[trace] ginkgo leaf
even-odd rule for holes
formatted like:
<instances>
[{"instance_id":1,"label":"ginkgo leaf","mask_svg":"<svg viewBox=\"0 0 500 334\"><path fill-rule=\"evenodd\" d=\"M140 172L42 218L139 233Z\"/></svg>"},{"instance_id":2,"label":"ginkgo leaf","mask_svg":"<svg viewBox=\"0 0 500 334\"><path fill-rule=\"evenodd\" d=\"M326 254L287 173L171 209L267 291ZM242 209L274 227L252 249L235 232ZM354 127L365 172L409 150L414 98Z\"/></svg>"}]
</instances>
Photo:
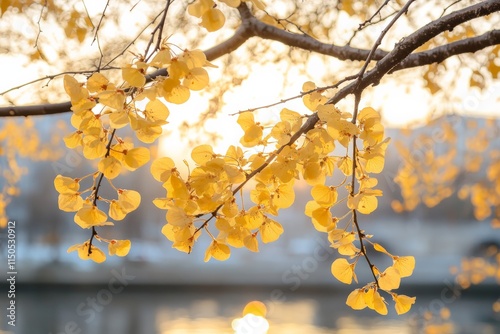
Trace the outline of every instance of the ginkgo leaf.
<instances>
[{"instance_id":1,"label":"ginkgo leaf","mask_svg":"<svg viewBox=\"0 0 500 334\"><path fill-rule=\"evenodd\" d=\"M150 152L147 148L141 147L137 148L135 148L128 150L124 152L124 157L123 161L128 169L133 171L134 170L138 168L147 163L150 159Z\"/></svg>"},{"instance_id":2,"label":"ginkgo leaf","mask_svg":"<svg viewBox=\"0 0 500 334\"><path fill-rule=\"evenodd\" d=\"M122 110L124 107L124 105L126 98L124 91L118 89L116 90L109 90L98 93L97 95L99 99L99 103L114 109L117 110Z\"/></svg>"},{"instance_id":3,"label":"ginkgo leaf","mask_svg":"<svg viewBox=\"0 0 500 334\"><path fill-rule=\"evenodd\" d=\"M210 258L213 258L220 261L224 261L228 259L230 256L230 249L227 245L222 243L215 240L213 240L209 247L207 249L205 255L204 261L206 262L210 260Z\"/></svg>"},{"instance_id":4,"label":"ginkgo leaf","mask_svg":"<svg viewBox=\"0 0 500 334\"><path fill-rule=\"evenodd\" d=\"M412 305L415 303L416 297L411 297L404 295L398 295L393 293L392 295L393 299L395 302L395 309L398 315L400 315L406 313L410 310Z\"/></svg>"},{"instance_id":5,"label":"ginkgo leaf","mask_svg":"<svg viewBox=\"0 0 500 334\"><path fill-rule=\"evenodd\" d=\"M95 205L85 204L75 215L74 220L76 224L83 228L89 228L93 226L97 226L101 225L105 223L107 219L107 215L103 211L99 210Z\"/></svg>"},{"instance_id":6,"label":"ginkgo leaf","mask_svg":"<svg viewBox=\"0 0 500 334\"><path fill-rule=\"evenodd\" d=\"M262 127L255 122L253 113L249 112L244 112L239 115L237 122L244 131L244 135L241 139L240 142L243 146L248 147L252 147L256 145L261 141L263 133Z\"/></svg>"},{"instance_id":7,"label":"ginkgo leaf","mask_svg":"<svg viewBox=\"0 0 500 334\"><path fill-rule=\"evenodd\" d=\"M387 250L379 244L377 243L373 243L373 246L376 251L384 253L390 256L393 256L388 252L387 251Z\"/></svg>"},{"instance_id":8,"label":"ginkgo leaf","mask_svg":"<svg viewBox=\"0 0 500 334\"><path fill-rule=\"evenodd\" d=\"M323 185L315 185L311 190L311 194L313 198L317 203L323 207L330 207L337 202L337 198L338 196L336 188L330 187Z\"/></svg>"},{"instance_id":9,"label":"ginkgo leaf","mask_svg":"<svg viewBox=\"0 0 500 334\"><path fill-rule=\"evenodd\" d=\"M83 138L83 154L85 158L91 160L103 157L106 153L107 149L106 148L106 144L98 137L90 135L88 135Z\"/></svg>"},{"instance_id":10,"label":"ginkgo leaf","mask_svg":"<svg viewBox=\"0 0 500 334\"><path fill-rule=\"evenodd\" d=\"M83 206L84 202L82 198L78 192L71 193L67 192L66 193L60 194L58 197L58 206L60 210L67 212L74 212L79 210Z\"/></svg>"},{"instance_id":11,"label":"ginkgo leaf","mask_svg":"<svg viewBox=\"0 0 500 334\"><path fill-rule=\"evenodd\" d=\"M125 127L130 122L129 119L129 115L128 110L124 109L122 110L118 110L113 112L109 114L109 118L110 124L114 129L119 129Z\"/></svg>"},{"instance_id":12,"label":"ginkgo leaf","mask_svg":"<svg viewBox=\"0 0 500 334\"><path fill-rule=\"evenodd\" d=\"M64 88L66 92L70 97L72 103L74 102L78 102L82 100L87 99L89 95L88 90L81 85L76 79L68 75L64 75Z\"/></svg>"},{"instance_id":13,"label":"ginkgo leaf","mask_svg":"<svg viewBox=\"0 0 500 334\"><path fill-rule=\"evenodd\" d=\"M125 212L129 213L135 210L139 207L141 201L141 197L140 193L134 190L120 189L118 191L118 199L119 205L123 208Z\"/></svg>"},{"instance_id":14,"label":"ginkgo leaf","mask_svg":"<svg viewBox=\"0 0 500 334\"><path fill-rule=\"evenodd\" d=\"M78 191L80 186L79 181L76 179L71 178L60 175L59 176L58 174L54 180L54 186L56 190L57 191L61 194L67 193L72 194Z\"/></svg>"},{"instance_id":15,"label":"ginkgo leaf","mask_svg":"<svg viewBox=\"0 0 500 334\"><path fill-rule=\"evenodd\" d=\"M341 282L347 284L351 284L353 279L354 270L354 265L349 263L346 259L342 258L338 258L332 263L331 268L332 275L336 278Z\"/></svg>"},{"instance_id":16,"label":"ginkgo leaf","mask_svg":"<svg viewBox=\"0 0 500 334\"><path fill-rule=\"evenodd\" d=\"M398 270L391 266L386 269L383 273L381 273L378 279L379 287L384 290L388 291L399 288L400 284L401 277L399 272L398 271Z\"/></svg>"},{"instance_id":17,"label":"ginkgo leaf","mask_svg":"<svg viewBox=\"0 0 500 334\"><path fill-rule=\"evenodd\" d=\"M114 157L112 156L107 156L99 161L98 166L98 170L102 173L103 173L105 177L109 179L113 179L117 177L120 173L122 169L122 165L120 161Z\"/></svg>"},{"instance_id":18,"label":"ginkgo leaf","mask_svg":"<svg viewBox=\"0 0 500 334\"><path fill-rule=\"evenodd\" d=\"M261 237L262 242L267 243L273 242L277 240L283 232L284 231L282 225L276 221L271 219L266 219L266 221L261 225L259 229Z\"/></svg>"},{"instance_id":19,"label":"ginkgo leaf","mask_svg":"<svg viewBox=\"0 0 500 334\"><path fill-rule=\"evenodd\" d=\"M215 31L219 29L224 25L225 21L225 17L224 15L219 9L215 8L211 8L205 12L202 16L201 18L202 20L201 24L205 29L206 27L207 31L211 32Z\"/></svg>"},{"instance_id":20,"label":"ginkgo leaf","mask_svg":"<svg viewBox=\"0 0 500 334\"><path fill-rule=\"evenodd\" d=\"M200 17L207 11L215 5L214 1L212 0L198 0L187 6L187 10L189 14L196 17Z\"/></svg>"},{"instance_id":21,"label":"ginkgo leaf","mask_svg":"<svg viewBox=\"0 0 500 334\"><path fill-rule=\"evenodd\" d=\"M117 221L123 220L126 216L127 215L127 211L122 207L118 201L114 200L113 199L110 203L108 213L109 217Z\"/></svg>"},{"instance_id":22,"label":"ginkgo leaf","mask_svg":"<svg viewBox=\"0 0 500 334\"><path fill-rule=\"evenodd\" d=\"M125 81L131 86L140 88L144 86L146 82L146 79L144 75L144 70L142 69L130 67L130 65L127 66L129 67L126 67L122 68L122 76Z\"/></svg>"},{"instance_id":23,"label":"ginkgo leaf","mask_svg":"<svg viewBox=\"0 0 500 334\"><path fill-rule=\"evenodd\" d=\"M326 97L322 96L320 92L316 91L313 92L303 96L302 99L304 104L309 110L314 111L317 109L318 105L325 103L327 101ZM303 84L302 89L303 92L308 92L316 89L317 88L314 82L308 81Z\"/></svg>"},{"instance_id":24,"label":"ginkgo leaf","mask_svg":"<svg viewBox=\"0 0 500 334\"><path fill-rule=\"evenodd\" d=\"M160 100L156 99L156 100L149 101L146 105L144 113L147 119L153 122L157 121L158 120L166 121L170 113L168 108Z\"/></svg>"},{"instance_id":25,"label":"ginkgo leaf","mask_svg":"<svg viewBox=\"0 0 500 334\"><path fill-rule=\"evenodd\" d=\"M181 104L185 102L189 99L190 95L190 90L186 87L180 84L180 80L172 78L168 78L164 80L162 87L163 91L162 96L169 102L177 104Z\"/></svg>"},{"instance_id":26,"label":"ginkgo leaf","mask_svg":"<svg viewBox=\"0 0 500 334\"><path fill-rule=\"evenodd\" d=\"M378 291L375 291L373 295L373 309L378 313L382 315L387 315L388 312L386 303L385 302L383 296L382 298Z\"/></svg>"},{"instance_id":27,"label":"ginkgo leaf","mask_svg":"<svg viewBox=\"0 0 500 334\"><path fill-rule=\"evenodd\" d=\"M153 58L150 63L151 66L157 67L159 68L164 67L169 64L170 64L171 60L170 48L164 48L158 52Z\"/></svg>"},{"instance_id":28,"label":"ginkgo leaf","mask_svg":"<svg viewBox=\"0 0 500 334\"><path fill-rule=\"evenodd\" d=\"M141 141L149 144L154 142L158 138L159 138L162 133L162 128L159 123L163 121L152 122L142 119L131 120L131 125L136 134L137 138Z\"/></svg>"},{"instance_id":29,"label":"ginkgo leaf","mask_svg":"<svg viewBox=\"0 0 500 334\"><path fill-rule=\"evenodd\" d=\"M344 175L348 176L352 175L353 171L352 166L352 160L350 157L346 156L344 157L342 157L337 163L337 165L339 169Z\"/></svg>"},{"instance_id":30,"label":"ginkgo leaf","mask_svg":"<svg viewBox=\"0 0 500 334\"><path fill-rule=\"evenodd\" d=\"M63 139L65 143L66 147L72 149L77 147L83 145L82 131L76 131L76 132L72 132L72 133L64 137Z\"/></svg>"},{"instance_id":31,"label":"ginkgo leaf","mask_svg":"<svg viewBox=\"0 0 500 334\"><path fill-rule=\"evenodd\" d=\"M186 213L182 208L176 207L172 207L167 211L166 218L167 222L173 226L176 226L183 227L192 223L193 218L187 214Z\"/></svg>"},{"instance_id":32,"label":"ginkgo leaf","mask_svg":"<svg viewBox=\"0 0 500 334\"><path fill-rule=\"evenodd\" d=\"M402 257L394 256L393 259L393 267L398 271L400 276L403 277L407 277L411 276L415 267L415 258L412 256L406 256Z\"/></svg>"},{"instance_id":33,"label":"ginkgo leaf","mask_svg":"<svg viewBox=\"0 0 500 334\"><path fill-rule=\"evenodd\" d=\"M187 74L184 78L183 82L182 84L191 90L198 91L196 90L201 90L207 86L208 86L209 82L209 78L208 73L204 68L198 67L196 68L192 68Z\"/></svg>"},{"instance_id":34,"label":"ginkgo leaf","mask_svg":"<svg viewBox=\"0 0 500 334\"><path fill-rule=\"evenodd\" d=\"M246 248L253 252L259 252L258 245L258 241L255 234L251 234L244 238L244 244Z\"/></svg>"},{"instance_id":35,"label":"ginkgo leaf","mask_svg":"<svg viewBox=\"0 0 500 334\"><path fill-rule=\"evenodd\" d=\"M151 165L151 166L150 170L152 175L156 180L161 182L163 183L167 181L170 177L172 173L172 172L175 168L175 164L173 160L171 158L167 157L161 157L163 158L156 159Z\"/></svg>"},{"instance_id":36,"label":"ginkgo leaf","mask_svg":"<svg viewBox=\"0 0 500 334\"><path fill-rule=\"evenodd\" d=\"M355 289L355 290L351 292L348 296L346 301L346 305L350 306L352 309L359 310L366 308L367 306L366 301L365 303L364 289Z\"/></svg>"},{"instance_id":37,"label":"ginkgo leaf","mask_svg":"<svg viewBox=\"0 0 500 334\"><path fill-rule=\"evenodd\" d=\"M89 255L89 244L90 243L86 242L83 244L77 244L72 246L68 248L67 252L70 253L76 250L80 259L84 260L88 260L90 259L97 263L101 263L105 261L106 257L104 253L98 248L93 245L91 246L90 251L91 252Z\"/></svg>"},{"instance_id":38,"label":"ginkgo leaf","mask_svg":"<svg viewBox=\"0 0 500 334\"><path fill-rule=\"evenodd\" d=\"M109 242L108 247L109 255L113 256L114 255L120 256L121 257L126 256L129 252L131 247L131 243L130 240L114 240L114 239Z\"/></svg>"},{"instance_id":39,"label":"ginkgo leaf","mask_svg":"<svg viewBox=\"0 0 500 334\"><path fill-rule=\"evenodd\" d=\"M201 166L205 165L206 163L216 157L211 146L209 145L201 145L194 148L191 153L191 158L192 158L194 162Z\"/></svg>"},{"instance_id":40,"label":"ginkgo leaf","mask_svg":"<svg viewBox=\"0 0 500 334\"><path fill-rule=\"evenodd\" d=\"M108 87L110 90L116 87L110 87L109 85L109 81L102 73L96 72L91 75L93 76L88 78L87 83L87 88L90 92L95 93L97 93L108 90Z\"/></svg>"}]
</instances>

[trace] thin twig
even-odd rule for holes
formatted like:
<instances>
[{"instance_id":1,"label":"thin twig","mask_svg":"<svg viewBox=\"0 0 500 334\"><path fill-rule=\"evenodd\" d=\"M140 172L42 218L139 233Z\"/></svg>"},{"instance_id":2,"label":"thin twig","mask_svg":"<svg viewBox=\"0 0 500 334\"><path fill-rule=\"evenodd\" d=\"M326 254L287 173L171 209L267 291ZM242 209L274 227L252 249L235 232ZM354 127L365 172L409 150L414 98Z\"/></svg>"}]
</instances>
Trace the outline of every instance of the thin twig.
<instances>
[{"instance_id":1,"label":"thin twig","mask_svg":"<svg viewBox=\"0 0 500 334\"><path fill-rule=\"evenodd\" d=\"M94 36L92 41L91 44L92 45L98 38L98 33L102 23L105 16L105 13L109 5L110 1L111 0L107 0L106 4L104 8L101 16L97 26L95 30Z\"/></svg>"},{"instance_id":2,"label":"thin twig","mask_svg":"<svg viewBox=\"0 0 500 334\"><path fill-rule=\"evenodd\" d=\"M98 177L98 180L92 194L94 196L93 199L93 206L97 206L98 194L102 181L104 177L104 173L101 172ZM111 145L117 129L113 129L107 145L106 148L106 152L104 157L108 157L110 153L111 149ZM91 253L91 251L92 243L93 239L97 234L95 227L93 225L92 229L92 233L91 237L89 241L88 251L88 255L92 254Z\"/></svg>"},{"instance_id":3,"label":"thin twig","mask_svg":"<svg viewBox=\"0 0 500 334\"><path fill-rule=\"evenodd\" d=\"M295 99L301 98L306 95L316 92L324 91L326 90L338 88L341 84L347 81L355 79L358 75L352 75L354 76L349 76L337 82L336 84L322 87L318 87L312 90L307 91L291 97L286 98L274 103L262 106L251 108L241 111L234 113L228 115L232 116L237 115L246 112L252 112L257 110L269 108L274 106L288 102Z\"/></svg>"},{"instance_id":4,"label":"thin twig","mask_svg":"<svg viewBox=\"0 0 500 334\"><path fill-rule=\"evenodd\" d=\"M151 37L146 47L146 49L144 55L146 61L148 61L151 56L153 55L156 50L160 49L161 44L162 40L162 34L165 22L166 22L166 18L171 2L170 0L167 0L166 6L162 12L162 17L159 23L158 24L151 33ZM158 37L154 50L153 49L150 55L148 55L148 53L150 48L153 43L156 32L158 32Z\"/></svg>"},{"instance_id":5,"label":"thin twig","mask_svg":"<svg viewBox=\"0 0 500 334\"><path fill-rule=\"evenodd\" d=\"M366 27L372 24L372 20L380 13L383 8L384 7L388 4L390 0L385 0L384 2L376 11L370 18L359 24L359 26L357 30L355 30L353 34L347 43L347 45L349 45L357 34L359 32L365 28ZM383 21L382 20L378 21L379 22Z\"/></svg>"},{"instance_id":6,"label":"thin twig","mask_svg":"<svg viewBox=\"0 0 500 334\"><path fill-rule=\"evenodd\" d=\"M40 12L40 15L37 22L38 28L38 32L35 40L35 44L34 47L38 50L39 50L38 43L39 38L41 33L42 33L41 24L40 24L43 14L44 10L47 6L47 0L44 0L44 2L42 8Z\"/></svg>"}]
</instances>

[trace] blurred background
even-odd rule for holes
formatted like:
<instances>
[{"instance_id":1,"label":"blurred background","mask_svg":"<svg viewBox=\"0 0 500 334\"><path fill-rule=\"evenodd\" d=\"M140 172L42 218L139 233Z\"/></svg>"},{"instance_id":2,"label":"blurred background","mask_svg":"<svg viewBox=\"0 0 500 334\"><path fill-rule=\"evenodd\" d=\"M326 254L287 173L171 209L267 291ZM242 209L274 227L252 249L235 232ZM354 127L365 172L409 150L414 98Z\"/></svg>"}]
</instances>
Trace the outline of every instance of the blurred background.
<instances>
[{"instance_id":1,"label":"blurred background","mask_svg":"<svg viewBox=\"0 0 500 334\"><path fill-rule=\"evenodd\" d=\"M457 284L450 268L459 266L463 258L484 255L500 244L500 232L491 228L490 221L477 222L470 200L461 200L455 194L432 208L421 205L411 212L395 212L404 203L399 186L392 180L408 160L395 149L402 145L412 150L414 161L425 157L428 150L444 154L453 146L457 151L451 162L459 168L451 186L457 189L486 172L470 173L470 144L478 140L478 130L490 126L490 133L499 133L500 121L451 115L438 119L428 126L403 130L392 128L385 130L392 141L387 153L385 171L377 178L384 193L374 214L359 217L362 228L395 256L414 255L417 261L413 276L403 279L399 293L417 297L416 303L408 314L397 317L390 300L388 317L382 317L370 310L354 311L345 305L346 296L357 285L346 287L331 276L330 266L336 256L324 235L316 231L304 213L305 204L310 198L308 186L296 184L296 203L277 218L286 230L277 242L260 245L260 253L253 253L245 249L232 249L230 260L202 262L209 239L200 238L190 255L174 250L160 231L165 222L164 211L158 210L151 202L155 197L164 197L164 188L150 176L148 165L121 178L119 187L138 190L142 195L141 207L113 227L112 238L132 240L132 249L126 258L110 257L102 264L80 260L75 253L67 254L68 246L85 241L90 236L73 223L73 214L58 211L53 179L59 173L75 177L94 171L77 152L67 151L56 161L44 162L23 161L30 171L20 182L21 193L8 208L9 218L16 221L17 261L17 326L13 332L5 317L0 318L2 333L234 333L230 322L239 317L245 304L252 300L261 300L268 308L269 333L418 333L431 314L441 314L440 324L457 333L500 333L500 314L494 310L494 304L500 294L500 289L493 280L487 280L479 286L466 289ZM54 123L65 117L37 118L36 126L43 138L48 138ZM370 275L364 262L356 267L360 283L369 281ZM0 236L2 263L7 263L6 231L2 229ZM443 129L447 126L460 135L452 145L445 139ZM373 261L382 267L389 260L384 254L370 251ZM481 155L487 159L488 151L500 149L500 141L496 136ZM0 295L1 306L7 304L6 292ZM7 285L1 285L2 291L8 291ZM106 227L99 234L106 237Z\"/></svg>"}]
</instances>

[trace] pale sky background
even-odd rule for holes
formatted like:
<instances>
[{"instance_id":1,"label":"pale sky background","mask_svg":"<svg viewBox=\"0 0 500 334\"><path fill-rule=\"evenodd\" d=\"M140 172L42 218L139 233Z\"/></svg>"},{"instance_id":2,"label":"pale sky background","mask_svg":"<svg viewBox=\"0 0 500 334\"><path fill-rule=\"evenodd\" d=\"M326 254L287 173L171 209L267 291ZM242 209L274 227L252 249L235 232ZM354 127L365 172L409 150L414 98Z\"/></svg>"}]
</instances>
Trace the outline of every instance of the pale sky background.
<instances>
[{"instance_id":1,"label":"pale sky background","mask_svg":"<svg viewBox=\"0 0 500 334\"><path fill-rule=\"evenodd\" d=\"M216 146L216 152L224 153L228 145L237 143L243 132L236 123L237 116L229 116L238 111L271 103L296 95L301 91L302 84L311 78L320 77L324 74L324 66L319 57L311 56L307 66L309 78L299 73L287 72L293 83L281 92L281 88L284 84L282 70L272 65L261 66L257 64L253 66L249 78L242 85L227 93L224 98L225 104L216 120L209 120L205 127L210 130L214 129L223 138ZM388 78L373 90L364 92L361 107L368 105L382 112L386 126L402 126L416 122L422 123L434 108L435 101L423 87L420 78L415 78L415 85L410 92L406 91L407 86L398 84ZM498 80L481 93L477 88L470 89L464 71L458 73L450 70L451 79L459 83L459 91L449 92L453 103L443 109L460 114L480 116L498 116L500 111L500 81ZM35 62L26 67L26 60L21 57L10 55L0 55L0 68L3 78L0 82L1 91L40 77L40 73L49 74L57 73L42 62ZM203 111L208 105L208 100L196 92L192 92L190 101L182 105L167 104L171 112L165 131L177 138L182 137L177 128L187 117L197 118L197 111ZM281 108L286 107L301 113L310 113L302 104L300 98L285 104L258 111L255 115L257 120L278 120ZM163 141L163 145L168 145L169 154L186 154L187 141L177 141L174 147L169 142ZM101 12L103 4L88 1L87 6L91 14ZM140 8L135 12L123 11L123 21L133 20ZM343 110L352 111L352 100L348 99L338 105ZM91 35L81 46L83 50L96 50L96 45L90 47ZM209 68L209 74L213 84L219 75L218 69ZM182 46L182 35L172 35L170 41ZM26 94L26 99L15 91L19 103L31 99L31 94ZM63 92L62 80L55 80L51 84ZM43 34L50 34L48 23L42 23ZM130 36L136 36L138 29L130 24ZM34 31L26 28L26 36L33 38ZM145 46L138 43L132 50L143 50ZM0 104L5 105L6 101L0 97ZM213 63L217 65L221 61L216 59ZM112 33L103 29L102 34ZM74 50L79 53L87 51ZM346 19L346 23L352 23Z\"/></svg>"}]
</instances>

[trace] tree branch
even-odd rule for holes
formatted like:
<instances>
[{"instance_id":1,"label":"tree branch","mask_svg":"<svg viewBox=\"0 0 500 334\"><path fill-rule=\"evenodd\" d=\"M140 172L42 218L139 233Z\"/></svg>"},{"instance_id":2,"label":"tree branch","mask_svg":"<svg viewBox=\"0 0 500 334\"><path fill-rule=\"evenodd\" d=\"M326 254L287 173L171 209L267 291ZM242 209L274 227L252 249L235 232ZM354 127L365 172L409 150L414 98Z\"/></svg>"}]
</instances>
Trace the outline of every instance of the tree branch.
<instances>
[{"instance_id":1,"label":"tree branch","mask_svg":"<svg viewBox=\"0 0 500 334\"><path fill-rule=\"evenodd\" d=\"M408 68L426 65L436 62L440 62L456 54L475 52L489 46L500 44L499 30L494 30L480 36L469 38L432 49L410 55L415 49L440 33L449 30L464 22L499 11L500 11L500 2L496 0L488 0L449 14L433 21L404 39L390 52L378 50L374 53L372 59L378 62L377 66L363 78L363 88L377 83L385 74ZM242 3L238 8L241 17L242 23L231 38L205 51L208 60L211 61L235 50L253 36L279 41L287 45L301 48L343 60L366 60L371 50L360 49L349 46L338 46L320 42L307 35L288 32L277 28L260 21L251 14L246 4ZM70 111L70 102L25 106L9 106L0 108L0 117L56 114ZM353 85L348 85L334 96L335 103L344 97L352 93ZM152 80L159 75L166 75L166 69L161 69L147 76L148 81Z\"/></svg>"},{"instance_id":2,"label":"tree branch","mask_svg":"<svg viewBox=\"0 0 500 334\"><path fill-rule=\"evenodd\" d=\"M440 33L447 30L451 30L455 27L460 24L478 17L485 16L500 10L500 2L497 0L489 0L463 9L440 18L426 25L402 40L394 49L381 60L377 64L373 69L366 73L364 77L349 84L337 92L327 103L334 104L338 102L347 96L354 93L360 89L364 89L370 85L377 85L383 76L393 69L411 53L420 46ZM316 112L310 116L308 120L294 135L286 145L292 145L301 135L314 128L319 119L318 114Z\"/></svg>"},{"instance_id":3,"label":"tree branch","mask_svg":"<svg viewBox=\"0 0 500 334\"><path fill-rule=\"evenodd\" d=\"M439 63L454 55L476 52L490 46L500 44L500 30L493 30L481 35L457 41L444 45L436 47L430 50L411 54L389 72L390 73L403 69L422 66L434 63Z\"/></svg>"}]
</instances>

